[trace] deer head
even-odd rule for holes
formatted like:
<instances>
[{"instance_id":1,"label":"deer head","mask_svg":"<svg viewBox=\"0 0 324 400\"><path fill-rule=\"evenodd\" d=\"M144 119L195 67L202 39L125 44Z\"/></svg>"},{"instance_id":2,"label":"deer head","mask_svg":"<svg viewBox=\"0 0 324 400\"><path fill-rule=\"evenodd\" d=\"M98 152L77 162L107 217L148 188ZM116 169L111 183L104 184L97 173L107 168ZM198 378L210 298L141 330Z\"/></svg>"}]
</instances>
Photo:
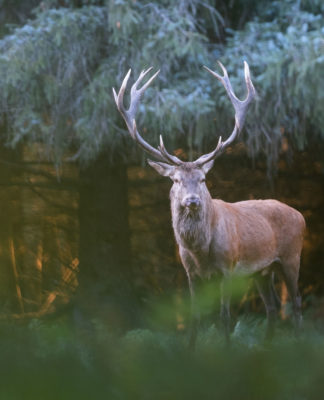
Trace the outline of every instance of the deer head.
<instances>
[{"instance_id":1,"label":"deer head","mask_svg":"<svg viewBox=\"0 0 324 400\"><path fill-rule=\"evenodd\" d=\"M130 69L124 78L118 96L113 88L114 98L118 109L125 121L129 132L131 136L144 150L158 161L154 161L148 160L149 165L153 167L161 175L170 177L174 183L174 190L177 194L180 206L193 210L197 209L201 206L202 200L202 195L208 192L205 182L205 176L212 167L215 159L234 141L242 129L249 104L255 96L255 90L250 77L249 65L244 61L244 69L247 92L246 99L242 101L237 98L232 88L227 71L222 64L218 62L223 72L222 76L206 67L203 67L207 70L223 84L235 110L235 121L234 128L229 138L223 142L220 136L216 147L212 152L203 155L196 160L191 162L184 162L174 155L172 155L166 150L161 134L159 147L155 148L146 142L138 132L136 124L135 117L141 97L146 89L156 77L160 71L157 71L140 89L138 86L151 69L143 70L138 78L131 88L130 94L131 98L128 110L125 109L123 98L130 75L131 71Z\"/></svg>"},{"instance_id":2,"label":"deer head","mask_svg":"<svg viewBox=\"0 0 324 400\"><path fill-rule=\"evenodd\" d=\"M170 192L172 219L175 238L179 246L179 255L187 274L192 303L192 324L189 345L193 349L196 339L199 316L195 293L195 276L209 279L212 275L220 276L224 284L236 273L241 275L252 274L256 280L258 288L267 308L268 320L268 337L272 336L276 305L272 284L273 272L270 267L276 262L276 268L281 264L281 273L285 280L292 299L296 329L300 326L301 317L300 308L301 302L297 285L302 244L305 228L304 218L299 212L275 200L251 200L235 203L229 203L216 199L212 200L205 183L205 176L212 166L214 161L236 138L242 129L249 104L256 95L250 76L248 65L245 61L244 66L247 95L244 101L239 100L234 93L226 70L223 65L218 63L223 71L223 76L204 67L223 84L235 111L235 122L233 131L224 142L220 137L215 149L191 162L184 162L167 151L160 135L160 145L155 149L141 137L136 127L135 116L141 96L145 90L157 75L159 70L138 90L139 83L151 69L142 72L131 88L130 108L126 110L123 103L123 98L130 72L126 75L118 94L113 90L117 106L125 121L131 136L144 150L157 160L147 162L162 175L170 177L174 183ZM230 330L229 293L222 293L221 311L227 342Z\"/></svg>"}]
</instances>

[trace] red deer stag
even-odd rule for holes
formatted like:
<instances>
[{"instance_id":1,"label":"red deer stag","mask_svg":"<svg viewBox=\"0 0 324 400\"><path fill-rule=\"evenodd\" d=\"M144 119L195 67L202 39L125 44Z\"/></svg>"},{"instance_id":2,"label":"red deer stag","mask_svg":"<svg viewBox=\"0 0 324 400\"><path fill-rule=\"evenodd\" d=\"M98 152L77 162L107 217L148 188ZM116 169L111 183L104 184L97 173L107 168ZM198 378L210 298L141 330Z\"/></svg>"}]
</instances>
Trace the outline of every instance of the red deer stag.
<instances>
[{"instance_id":1,"label":"red deer stag","mask_svg":"<svg viewBox=\"0 0 324 400\"><path fill-rule=\"evenodd\" d=\"M196 340L198 320L199 316L195 300L194 280L196 276L206 279L220 275L222 283L235 275L253 275L258 289L265 305L268 319L267 336L271 337L277 312L277 307L272 278L274 270L280 272L286 284L292 301L295 325L297 330L301 322L301 298L298 291L298 279L305 222L303 217L298 211L276 200L253 200L230 203L217 199L212 199L205 183L205 176L212 167L215 159L234 141L242 129L248 107L255 96L255 90L250 77L249 66L244 62L245 79L247 88L247 98L243 101L239 100L234 93L225 67L219 62L223 76L204 67L223 84L235 110L235 123L233 131L226 141L222 141L221 136L216 147L211 153L203 155L193 162L184 162L167 151L160 135L160 144L156 149L147 143L138 132L135 120L135 116L142 94L158 74L158 70L139 90L138 85L152 68L143 71L131 88L129 110L125 109L123 101L124 94L131 70L126 74L118 94L113 90L115 101L118 109L125 121L131 137L148 153L158 161L147 161L159 173L172 179L173 185L170 192L172 221L175 237L179 247L180 256L188 278L193 310L192 326L189 344L193 347ZM227 340L229 340L230 313L229 308L229 293L223 292L221 304L221 317L223 321Z\"/></svg>"}]
</instances>

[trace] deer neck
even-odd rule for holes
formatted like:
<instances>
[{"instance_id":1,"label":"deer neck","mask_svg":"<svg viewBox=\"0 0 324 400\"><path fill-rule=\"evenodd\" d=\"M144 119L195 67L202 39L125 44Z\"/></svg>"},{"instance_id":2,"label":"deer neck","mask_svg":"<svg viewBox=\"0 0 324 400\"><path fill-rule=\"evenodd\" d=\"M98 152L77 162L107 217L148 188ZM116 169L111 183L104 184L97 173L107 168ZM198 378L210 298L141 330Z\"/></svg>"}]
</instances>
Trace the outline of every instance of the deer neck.
<instances>
[{"instance_id":1,"label":"deer neck","mask_svg":"<svg viewBox=\"0 0 324 400\"><path fill-rule=\"evenodd\" d=\"M182 207L179 201L171 197L171 202L172 222L176 240L179 245L193 251L202 251L208 249L211 241L211 229L213 208L210 194L208 193L205 198L202 205L198 210L192 211Z\"/></svg>"}]
</instances>

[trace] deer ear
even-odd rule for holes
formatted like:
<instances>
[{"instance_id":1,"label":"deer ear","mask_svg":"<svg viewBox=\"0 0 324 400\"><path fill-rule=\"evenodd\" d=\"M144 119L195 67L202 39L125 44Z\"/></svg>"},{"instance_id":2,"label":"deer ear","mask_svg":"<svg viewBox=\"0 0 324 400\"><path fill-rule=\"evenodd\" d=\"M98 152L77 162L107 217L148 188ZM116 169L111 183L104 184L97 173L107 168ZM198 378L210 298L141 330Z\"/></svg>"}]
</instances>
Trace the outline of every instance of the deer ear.
<instances>
[{"instance_id":1,"label":"deer ear","mask_svg":"<svg viewBox=\"0 0 324 400\"><path fill-rule=\"evenodd\" d=\"M210 161L205 164L203 164L202 169L205 174L207 174L212 167L213 167L214 161L215 160L212 160Z\"/></svg>"},{"instance_id":2,"label":"deer ear","mask_svg":"<svg viewBox=\"0 0 324 400\"><path fill-rule=\"evenodd\" d=\"M167 164L162 162L156 162L149 159L147 160L149 164L149 165L155 169L160 175L171 177L169 176L173 175L175 167L172 165Z\"/></svg>"}]
</instances>

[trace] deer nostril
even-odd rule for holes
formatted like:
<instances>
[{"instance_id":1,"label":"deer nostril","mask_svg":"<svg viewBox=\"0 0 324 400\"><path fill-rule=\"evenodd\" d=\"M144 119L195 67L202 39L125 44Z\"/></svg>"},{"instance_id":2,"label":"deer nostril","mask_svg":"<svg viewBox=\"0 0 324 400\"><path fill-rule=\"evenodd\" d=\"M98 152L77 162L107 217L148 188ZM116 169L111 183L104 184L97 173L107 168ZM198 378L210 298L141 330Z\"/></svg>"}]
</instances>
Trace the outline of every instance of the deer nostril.
<instances>
[{"instance_id":1,"label":"deer nostril","mask_svg":"<svg viewBox=\"0 0 324 400\"><path fill-rule=\"evenodd\" d=\"M185 198L183 204L185 207L192 208L192 209L197 208L200 206L200 198L197 196L189 196Z\"/></svg>"}]
</instances>

